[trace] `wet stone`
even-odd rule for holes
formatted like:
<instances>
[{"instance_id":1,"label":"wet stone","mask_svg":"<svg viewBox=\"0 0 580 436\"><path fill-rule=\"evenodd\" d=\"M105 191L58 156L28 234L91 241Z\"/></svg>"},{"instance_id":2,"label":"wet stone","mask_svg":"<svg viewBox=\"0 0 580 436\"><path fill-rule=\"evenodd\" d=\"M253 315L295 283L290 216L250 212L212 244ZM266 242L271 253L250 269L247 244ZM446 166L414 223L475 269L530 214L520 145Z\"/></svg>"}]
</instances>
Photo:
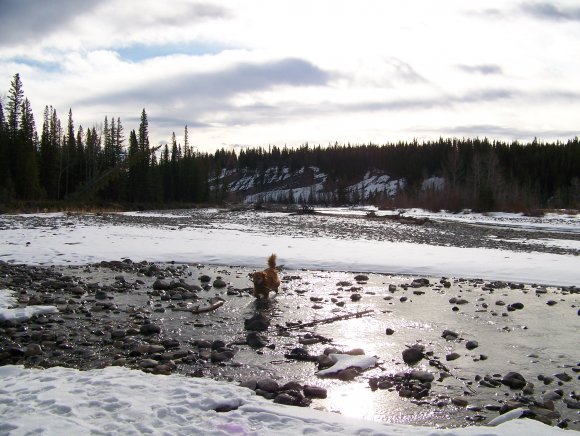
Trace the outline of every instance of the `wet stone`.
<instances>
[{"instance_id":1,"label":"wet stone","mask_svg":"<svg viewBox=\"0 0 580 436\"><path fill-rule=\"evenodd\" d=\"M402 353L402 357L405 363L412 365L417 363L424 357L422 349L413 346L404 350Z\"/></svg>"}]
</instances>

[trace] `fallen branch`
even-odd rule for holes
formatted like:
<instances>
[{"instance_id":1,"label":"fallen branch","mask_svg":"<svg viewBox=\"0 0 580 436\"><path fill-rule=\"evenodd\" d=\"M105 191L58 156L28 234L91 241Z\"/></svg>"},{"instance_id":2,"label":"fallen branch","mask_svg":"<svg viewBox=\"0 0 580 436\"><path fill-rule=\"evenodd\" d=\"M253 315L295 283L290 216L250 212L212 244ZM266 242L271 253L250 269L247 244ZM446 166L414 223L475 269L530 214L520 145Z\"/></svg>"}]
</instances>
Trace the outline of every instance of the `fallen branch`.
<instances>
[{"instance_id":1,"label":"fallen branch","mask_svg":"<svg viewBox=\"0 0 580 436\"><path fill-rule=\"evenodd\" d=\"M298 329L315 326L315 325L335 322L337 321L360 317L367 315L371 313L375 313L373 309L363 311L354 313L350 313L329 318L322 319L316 320L306 323L298 323L292 324L285 326L277 326L279 330L285 331L294 329Z\"/></svg>"},{"instance_id":2,"label":"fallen branch","mask_svg":"<svg viewBox=\"0 0 580 436\"><path fill-rule=\"evenodd\" d=\"M204 313L216 310L224 304L225 300L219 299L215 299L217 300L210 301L210 305L202 307L198 306L188 306L184 308L174 308L173 311L183 311L190 312L193 314L197 314Z\"/></svg>"}]
</instances>

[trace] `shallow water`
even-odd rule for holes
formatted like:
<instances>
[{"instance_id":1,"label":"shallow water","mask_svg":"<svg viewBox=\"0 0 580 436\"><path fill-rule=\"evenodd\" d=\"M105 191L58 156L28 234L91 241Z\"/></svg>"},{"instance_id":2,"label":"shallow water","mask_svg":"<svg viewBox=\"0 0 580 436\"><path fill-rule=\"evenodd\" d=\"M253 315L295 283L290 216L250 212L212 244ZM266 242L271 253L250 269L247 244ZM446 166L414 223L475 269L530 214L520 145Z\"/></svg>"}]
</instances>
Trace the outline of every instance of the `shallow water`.
<instances>
[{"instance_id":1,"label":"shallow water","mask_svg":"<svg viewBox=\"0 0 580 436\"><path fill-rule=\"evenodd\" d=\"M518 393L504 386L495 389L477 386L476 377L517 371L534 384L536 397L559 388L567 395L580 392L577 369L580 362L580 353L577 346L580 323L578 294L569 294L561 289L526 286L522 289L483 290L484 281L450 279L451 288L440 285L440 278L430 278L430 286L404 289L414 278L403 276L368 274L368 282L358 283L354 280L356 273L312 271L283 271L284 280L279 294L266 304L258 305L246 290L250 285L247 268L190 265L184 282L199 285L198 277L205 273L214 279L220 275L228 284L228 289L214 289L198 293L205 300L218 295L225 299L225 304L215 311L198 315L170 309L180 303L151 299L151 310L165 308L164 313L152 312L151 318L162 325L162 336L178 339L182 344L199 339L221 339L238 349L234 359L221 365L207 365L203 375L236 382L268 376L277 379L281 384L292 380L328 388L328 398L314 401L311 407L366 419L390 422L446 426L470 425L469 419L491 420L498 412L465 410L450 404L449 398L464 397L471 406L500 405ZM452 376L437 382L440 371L424 360L413 367L431 371L436 375L430 394L422 403L400 397L395 390L371 390L368 381L370 377L396 373L410 369L402 360L401 354L405 347L419 342L448 368ZM298 342L307 332L329 338L330 342L303 346L313 355L322 354L325 348L333 346L342 351L358 348L379 359L379 367L364 372L351 382L318 377L316 363L288 360L283 355L302 345ZM257 350L243 344L247 334L243 322L257 312L263 312L272 322L265 335L270 346ZM300 321L308 322L373 309L372 315L282 332L276 327ZM115 295L116 304L145 305L150 297L146 294L152 283L147 283L140 292ZM537 379L538 375L551 375L564 371L573 377L573 381L558 384L558 379L546 387ZM578 412L564 407L559 400L557 406L563 417L570 418L569 428L580 430ZM445 328L457 332L460 339L450 341L441 337ZM524 304L524 309L507 312L507 305L518 302ZM470 351L464 347L467 340L478 340L479 347ZM460 356L456 361L446 361L445 355L456 351ZM359 302L351 301L352 287L363 297ZM464 298L468 303L458 305L448 302L453 297ZM180 364L177 372L191 373L192 367ZM105 280L97 267L90 274ZM385 335L386 327L395 330L393 335ZM228 295L227 290L242 291L237 295ZM388 285L396 285L396 291L390 293ZM505 302L503 306L495 305L498 300ZM203 299L194 304L206 305ZM549 299L557 303L547 306ZM127 282L133 279L125 273Z\"/></svg>"}]
</instances>

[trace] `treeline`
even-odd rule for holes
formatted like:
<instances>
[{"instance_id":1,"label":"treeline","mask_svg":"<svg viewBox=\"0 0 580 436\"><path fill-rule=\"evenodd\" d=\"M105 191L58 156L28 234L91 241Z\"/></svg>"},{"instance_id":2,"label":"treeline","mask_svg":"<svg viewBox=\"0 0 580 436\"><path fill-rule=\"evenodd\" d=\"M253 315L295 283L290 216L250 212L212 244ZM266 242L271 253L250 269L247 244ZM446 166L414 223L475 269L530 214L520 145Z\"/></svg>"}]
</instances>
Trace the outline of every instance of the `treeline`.
<instances>
[{"instance_id":1,"label":"treeline","mask_svg":"<svg viewBox=\"0 0 580 436\"><path fill-rule=\"evenodd\" d=\"M394 197L379 194L366 200L385 207L404 207L417 206L435 209L523 210L539 208L580 208L580 143L578 137L564 142L546 143L535 140L529 143L493 141L486 139L442 139L420 143L416 141L381 145L343 145L317 146L252 148L238 151L222 149L210 154L197 151L189 144L187 125L184 131L184 144L178 144L173 133L171 144L155 147L150 146L147 114L143 108L138 129L130 131L127 137L120 117L107 117L97 126L75 128L71 109L63 126L54 107L46 106L39 138L30 104L24 93L20 76L15 74L4 107L0 100L0 202L23 201L56 201L111 202L137 204L175 204L217 202L240 197L228 192L227 173L231 181L245 169L261 175L269 168L287 168L292 172L305 167L317 167L327 175L326 191L336 193L345 192L346 187L359 182L367 171L374 170L406 181L405 188ZM421 182L432 176L442 177L446 182L437 189L425 189ZM346 201L343 195L329 196L339 203Z\"/></svg>"},{"instance_id":2,"label":"treeline","mask_svg":"<svg viewBox=\"0 0 580 436\"><path fill-rule=\"evenodd\" d=\"M98 201L128 203L161 203L166 201L196 203L209 201L209 190L207 184L213 156L194 152L188 143L187 127L185 127L185 145L177 144L174 133L172 144L162 147L150 147L148 119L144 108L142 112L138 131L131 130L126 138L121 118L106 117L101 125L85 129L81 126L75 129L72 110L69 110L67 121L63 124L52 106L45 106L41 132L39 139L29 100L25 97L20 77L17 73L13 78L5 105L0 100L0 202L7 203L15 201Z\"/></svg>"},{"instance_id":3,"label":"treeline","mask_svg":"<svg viewBox=\"0 0 580 436\"><path fill-rule=\"evenodd\" d=\"M251 168L259 171L263 168L282 165L295 169L305 166L315 166L328 175L328 183L333 185L338 192L359 181L368 170L375 170L386 174L395 179L406 179L406 188L395 197L380 195L367 199L372 203L387 207L422 207L436 209L459 210L466 208L482 210L527 210L539 208L580 208L580 140L576 137L565 142L546 143L535 140L529 143L494 141L483 139L457 138L420 142L414 141L383 145L336 145L325 147L305 145L297 149L271 147L267 149L253 149L240 152L237 164L238 168ZM425 189L422 182L429 177L442 177L445 185Z\"/></svg>"}]
</instances>

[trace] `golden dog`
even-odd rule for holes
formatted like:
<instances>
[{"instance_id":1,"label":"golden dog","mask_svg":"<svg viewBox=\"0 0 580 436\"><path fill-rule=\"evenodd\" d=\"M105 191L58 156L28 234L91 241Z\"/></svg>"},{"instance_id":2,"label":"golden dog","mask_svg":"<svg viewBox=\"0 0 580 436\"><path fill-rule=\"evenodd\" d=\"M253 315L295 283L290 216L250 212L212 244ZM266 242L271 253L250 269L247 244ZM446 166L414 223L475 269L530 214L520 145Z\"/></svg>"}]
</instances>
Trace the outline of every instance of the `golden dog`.
<instances>
[{"instance_id":1,"label":"golden dog","mask_svg":"<svg viewBox=\"0 0 580 436\"><path fill-rule=\"evenodd\" d=\"M267 261L269 267L263 271L255 272L250 275L254 284L253 296L258 299L268 299L270 292L277 292L280 285L280 280L276 268L276 254L272 254Z\"/></svg>"}]
</instances>

